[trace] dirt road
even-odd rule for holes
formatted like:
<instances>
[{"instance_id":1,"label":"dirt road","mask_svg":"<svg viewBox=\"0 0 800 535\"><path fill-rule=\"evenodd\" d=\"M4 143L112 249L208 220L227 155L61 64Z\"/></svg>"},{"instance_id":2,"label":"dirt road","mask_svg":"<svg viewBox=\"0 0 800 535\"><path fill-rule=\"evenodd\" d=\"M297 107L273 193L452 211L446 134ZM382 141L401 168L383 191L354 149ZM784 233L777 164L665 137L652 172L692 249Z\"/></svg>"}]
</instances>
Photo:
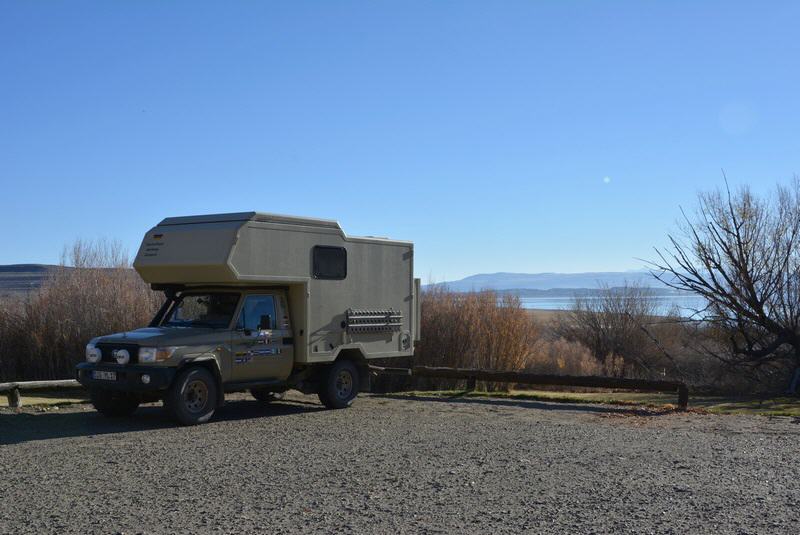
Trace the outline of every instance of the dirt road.
<instances>
[{"instance_id":1,"label":"dirt road","mask_svg":"<svg viewBox=\"0 0 800 535\"><path fill-rule=\"evenodd\" d=\"M350 410L323 411L313 398L294 394L290 401L266 407L243 396L228 404L211 424L188 428L174 427L156 406L141 408L131 420L106 420L84 405L46 412L0 413L0 533L325 533L798 533L800 516L800 424L790 419L689 414L634 416L619 408L505 400L441 401L375 397L361 397Z\"/></svg>"}]
</instances>

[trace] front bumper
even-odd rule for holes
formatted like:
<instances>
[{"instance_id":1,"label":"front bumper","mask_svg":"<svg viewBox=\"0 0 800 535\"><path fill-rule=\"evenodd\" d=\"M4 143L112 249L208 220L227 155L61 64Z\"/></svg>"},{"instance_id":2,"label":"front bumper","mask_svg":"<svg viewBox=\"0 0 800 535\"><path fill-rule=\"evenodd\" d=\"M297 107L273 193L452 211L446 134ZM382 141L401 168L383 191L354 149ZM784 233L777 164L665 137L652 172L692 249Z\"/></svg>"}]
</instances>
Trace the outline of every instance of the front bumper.
<instances>
[{"instance_id":1,"label":"front bumper","mask_svg":"<svg viewBox=\"0 0 800 535\"><path fill-rule=\"evenodd\" d=\"M93 387L125 391L148 392L166 390L170 385L176 373L176 369L168 367L133 365L119 365L100 363L96 364L85 362L77 365L76 372L76 380L89 389ZM93 379L94 370L116 372L116 381L98 379ZM150 383L144 384L141 379L145 374L150 376Z\"/></svg>"}]
</instances>

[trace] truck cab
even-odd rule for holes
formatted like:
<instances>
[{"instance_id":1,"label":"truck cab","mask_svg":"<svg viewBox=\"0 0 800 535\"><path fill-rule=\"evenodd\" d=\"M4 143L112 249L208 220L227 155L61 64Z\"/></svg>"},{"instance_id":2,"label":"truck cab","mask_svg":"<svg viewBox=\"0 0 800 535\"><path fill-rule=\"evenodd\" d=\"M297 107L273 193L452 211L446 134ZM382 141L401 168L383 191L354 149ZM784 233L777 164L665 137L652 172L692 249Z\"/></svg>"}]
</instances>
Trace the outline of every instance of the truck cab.
<instances>
[{"instance_id":1,"label":"truck cab","mask_svg":"<svg viewBox=\"0 0 800 535\"><path fill-rule=\"evenodd\" d=\"M248 391L263 403L278 400L288 388L316 394L329 409L349 407L367 379L368 359L411 355L417 334L419 279L412 279L411 244L384 239L347 237L336 222L253 213L167 218L147 233L133 265L142 277L166 298L150 325L136 330L93 338L86 347L85 361L77 366L77 379L88 388L96 410L108 416L130 416L142 402L162 400L171 417L183 425L207 422L224 402L225 392Z\"/></svg>"}]
</instances>

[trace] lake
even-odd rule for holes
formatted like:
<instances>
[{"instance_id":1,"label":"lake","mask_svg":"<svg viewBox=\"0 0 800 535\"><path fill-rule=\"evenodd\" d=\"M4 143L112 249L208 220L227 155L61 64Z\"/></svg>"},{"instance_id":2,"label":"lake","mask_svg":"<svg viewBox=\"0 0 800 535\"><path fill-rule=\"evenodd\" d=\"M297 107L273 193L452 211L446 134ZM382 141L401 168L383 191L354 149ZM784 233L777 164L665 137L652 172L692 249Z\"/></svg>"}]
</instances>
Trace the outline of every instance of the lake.
<instances>
[{"instance_id":1,"label":"lake","mask_svg":"<svg viewBox=\"0 0 800 535\"><path fill-rule=\"evenodd\" d=\"M674 307L678 308L680 315L685 316L691 315L692 310L701 309L705 301L702 297L690 295L667 295L665 296L654 296L653 299L657 301L656 313L660 315L667 315ZM566 310L571 308L574 301L572 297L562 296L564 297L521 297L520 299L524 308L530 309L553 310Z\"/></svg>"}]
</instances>

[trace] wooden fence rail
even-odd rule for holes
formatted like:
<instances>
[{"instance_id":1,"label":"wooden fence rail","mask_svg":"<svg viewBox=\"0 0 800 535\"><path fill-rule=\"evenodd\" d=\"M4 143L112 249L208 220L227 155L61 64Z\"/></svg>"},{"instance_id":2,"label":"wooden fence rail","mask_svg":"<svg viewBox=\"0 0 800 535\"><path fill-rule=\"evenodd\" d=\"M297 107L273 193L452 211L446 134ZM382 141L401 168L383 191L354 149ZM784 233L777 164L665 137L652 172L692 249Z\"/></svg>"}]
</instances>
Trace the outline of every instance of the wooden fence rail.
<instances>
[{"instance_id":1,"label":"wooden fence rail","mask_svg":"<svg viewBox=\"0 0 800 535\"><path fill-rule=\"evenodd\" d=\"M411 376L467 380L467 390L475 390L477 380L488 382L501 382L517 384L548 385L622 389L632 390L676 393L678 398L678 407L684 411L688 405L688 388L684 383L672 381L648 380L593 376L572 376L535 374L531 373L457 368L416 366L412 368L390 368L370 366L371 371L381 374L391 374Z\"/></svg>"},{"instance_id":2,"label":"wooden fence rail","mask_svg":"<svg viewBox=\"0 0 800 535\"><path fill-rule=\"evenodd\" d=\"M397 368L370 366L371 371L381 374L394 374L398 375L466 380L468 390L475 390L477 380L488 382L501 382L517 384L550 385L622 389L673 393L677 393L679 409L685 410L688 405L688 388L684 383L672 381L648 380L592 376L570 376L537 374L518 372L456 368L415 366L411 368ZM84 387L75 380L55 380L0 383L0 393L8 396L9 407L16 408L22 405L21 392L41 390L80 389Z\"/></svg>"},{"instance_id":3,"label":"wooden fence rail","mask_svg":"<svg viewBox=\"0 0 800 535\"><path fill-rule=\"evenodd\" d=\"M0 383L0 395L5 394L8 398L8 405L13 408L17 408L22 406L21 392L41 390L51 390L80 389L85 388L75 380L69 380L35 381Z\"/></svg>"}]
</instances>

